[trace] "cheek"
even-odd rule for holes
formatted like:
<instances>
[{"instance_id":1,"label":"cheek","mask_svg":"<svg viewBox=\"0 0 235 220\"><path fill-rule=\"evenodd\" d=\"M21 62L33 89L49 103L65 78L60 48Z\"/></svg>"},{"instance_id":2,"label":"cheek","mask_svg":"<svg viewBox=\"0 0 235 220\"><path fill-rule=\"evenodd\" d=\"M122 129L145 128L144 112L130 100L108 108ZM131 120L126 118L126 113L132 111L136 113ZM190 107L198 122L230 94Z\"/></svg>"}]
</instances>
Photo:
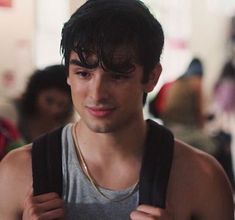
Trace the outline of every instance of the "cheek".
<instances>
[{"instance_id":1,"label":"cheek","mask_svg":"<svg viewBox=\"0 0 235 220\"><path fill-rule=\"evenodd\" d=\"M139 104L140 105L142 106L143 96L143 89L140 87L130 87L123 89L123 91L118 94L120 98L119 99L126 103L128 106L133 105L131 106L136 106L136 108Z\"/></svg>"},{"instance_id":2,"label":"cheek","mask_svg":"<svg viewBox=\"0 0 235 220\"><path fill-rule=\"evenodd\" d=\"M83 86L79 86L73 83L72 85L71 83L71 91L72 101L76 108L78 104L79 106L80 104L81 103L82 103L86 97L87 95L86 96L87 92L85 87L84 89Z\"/></svg>"},{"instance_id":3,"label":"cheek","mask_svg":"<svg viewBox=\"0 0 235 220\"><path fill-rule=\"evenodd\" d=\"M81 93L81 91L86 90L84 89L88 86L86 85L87 83L80 80L79 80L78 76L74 74L70 74L69 78L68 76L67 82L69 85L71 89L71 92L76 93Z\"/></svg>"},{"instance_id":4,"label":"cheek","mask_svg":"<svg viewBox=\"0 0 235 220\"><path fill-rule=\"evenodd\" d=\"M82 97L86 95L88 91L88 88L86 86L82 85L75 84L71 86L71 92L73 96Z\"/></svg>"}]
</instances>

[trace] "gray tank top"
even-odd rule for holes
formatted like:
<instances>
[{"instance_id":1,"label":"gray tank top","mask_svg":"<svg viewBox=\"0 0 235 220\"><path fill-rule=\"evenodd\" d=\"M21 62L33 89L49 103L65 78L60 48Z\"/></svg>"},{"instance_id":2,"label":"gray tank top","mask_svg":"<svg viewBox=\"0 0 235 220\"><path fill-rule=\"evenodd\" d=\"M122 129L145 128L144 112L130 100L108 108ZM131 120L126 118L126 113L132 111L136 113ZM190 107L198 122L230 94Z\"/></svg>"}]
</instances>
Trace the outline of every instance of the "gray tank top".
<instances>
[{"instance_id":1,"label":"gray tank top","mask_svg":"<svg viewBox=\"0 0 235 220\"><path fill-rule=\"evenodd\" d=\"M66 204L66 219L71 220L122 220L129 219L130 213L137 207L138 203L138 191L137 186L132 195L123 201L119 202L114 202L107 199L101 196L94 188L86 176L83 172L78 160L72 135L72 123L63 128L62 137L62 158L63 180L63 192L62 196ZM133 186L124 190L118 191L114 191L102 188L99 189L110 198L114 199L123 198L129 191L133 190Z\"/></svg>"}]
</instances>

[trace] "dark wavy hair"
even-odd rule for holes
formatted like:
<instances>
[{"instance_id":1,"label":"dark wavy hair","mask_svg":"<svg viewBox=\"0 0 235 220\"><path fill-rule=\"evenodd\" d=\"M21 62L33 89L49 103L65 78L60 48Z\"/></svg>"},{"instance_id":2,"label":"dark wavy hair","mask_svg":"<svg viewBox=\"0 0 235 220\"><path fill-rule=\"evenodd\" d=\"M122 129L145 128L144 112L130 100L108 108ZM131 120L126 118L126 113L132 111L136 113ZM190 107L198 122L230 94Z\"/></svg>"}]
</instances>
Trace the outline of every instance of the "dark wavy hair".
<instances>
[{"instance_id":1,"label":"dark wavy hair","mask_svg":"<svg viewBox=\"0 0 235 220\"><path fill-rule=\"evenodd\" d=\"M22 115L28 116L32 116L37 114L37 108L36 103L38 95L43 91L54 88L64 92L67 94L70 100L70 104L67 107L67 109L62 118L68 118L73 115L72 114L73 110L71 96L70 88L67 84L66 79L67 81L67 76L66 72L65 67L64 65L51 65L53 66L49 66L44 69L40 69L35 71L29 79L25 90L22 96L21 102L20 104L20 108Z\"/></svg>"},{"instance_id":2,"label":"dark wavy hair","mask_svg":"<svg viewBox=\"0 0 235 220\"><path fill-rule=\"evenodd\" d=\"M65 24L62 30L61 49L65 64L66 70L68 71L70 55L71 51L75 51L78 55L82 66L89 68L94 68L99 65L106 69L116 72L127 73L133 70L135 62L143 66L144 74L142 81L143 83L148 82L149 74L160 60L164 42L164 36L162 28L160 24L150 12L148 8L139 0L89 0L79 8L77 10ZM115 55L120 49L124 51L123 58L117 62ZM91 62L89 57L95 54L97 58L96 62Z\"/></svg>"}]
</instances>

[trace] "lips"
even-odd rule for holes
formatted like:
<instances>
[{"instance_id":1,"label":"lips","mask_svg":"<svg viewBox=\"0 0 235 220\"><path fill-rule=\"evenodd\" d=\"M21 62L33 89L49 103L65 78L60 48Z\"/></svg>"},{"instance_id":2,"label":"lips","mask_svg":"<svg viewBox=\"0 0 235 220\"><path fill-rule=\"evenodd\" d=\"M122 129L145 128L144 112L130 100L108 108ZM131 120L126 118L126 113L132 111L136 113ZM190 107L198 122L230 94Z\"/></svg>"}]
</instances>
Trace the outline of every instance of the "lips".
<instances>
[{"instance_id":1,"label":"lips","mask_svg":"<svg viewBox=\"0 0 235 220\"><path fill-rule=\"evenodd\" d=\"M94 107L87 107L88 111L92 116L97 117L106 117L113 113L114 109L115 108L106 108L98 107L100 108Z\"/></svg>"}]
</instances>

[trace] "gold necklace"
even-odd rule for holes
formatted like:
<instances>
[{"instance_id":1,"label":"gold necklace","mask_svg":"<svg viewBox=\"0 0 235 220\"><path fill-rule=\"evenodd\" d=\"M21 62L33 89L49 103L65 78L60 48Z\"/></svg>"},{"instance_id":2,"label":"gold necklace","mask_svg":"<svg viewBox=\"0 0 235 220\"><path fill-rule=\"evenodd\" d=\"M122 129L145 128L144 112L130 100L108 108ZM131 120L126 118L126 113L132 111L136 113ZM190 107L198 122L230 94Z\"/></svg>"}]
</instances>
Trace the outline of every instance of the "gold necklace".
<instances>
[{"instance_id":1,"label":"gold necklace","mask_svg":"<svg viewBox=\"0 0 235 220\"><path fill-rule=\"evenodd\" d=\"M74 126L73 124L72 132L75 145L76 149L77 155L80 161L82 169L84 173L87 177L91 183L93 187L98 193L99 194L104 198L112 202L119 202L123 201L127 199L131 196L133 195L136 190L138 186L138 181L133 185L132 190L128 192L125 196L119 199L114 199L110 198L106 195L100 190L98 185L94 179L91 175L89 171L88 167L83 156L80 148L78 142L76 134L76 130L77 122Z\"/></svg>"}]
</instances>

